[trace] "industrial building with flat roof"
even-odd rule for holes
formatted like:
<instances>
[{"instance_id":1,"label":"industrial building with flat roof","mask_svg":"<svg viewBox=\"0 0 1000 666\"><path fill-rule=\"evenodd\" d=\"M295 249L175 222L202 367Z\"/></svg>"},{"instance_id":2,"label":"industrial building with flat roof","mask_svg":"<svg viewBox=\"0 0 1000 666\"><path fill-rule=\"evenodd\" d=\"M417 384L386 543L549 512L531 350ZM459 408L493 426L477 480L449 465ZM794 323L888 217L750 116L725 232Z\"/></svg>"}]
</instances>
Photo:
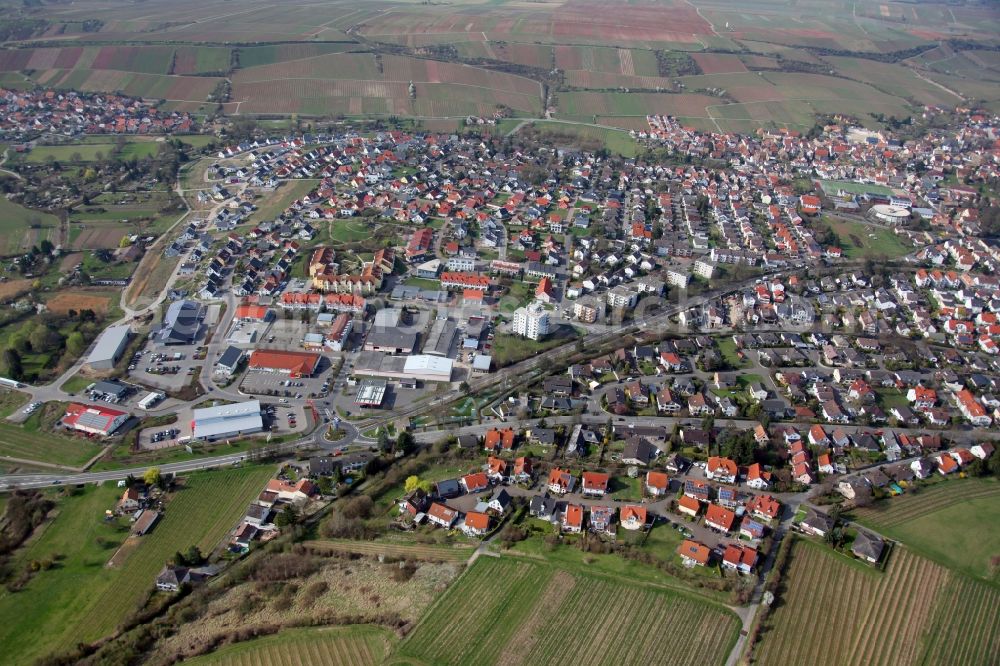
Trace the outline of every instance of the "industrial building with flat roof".
<instances>
[{"instance_id":1,"label":"industrial building with flat roof","mask_svg":"<svg viewBox=\"0 0 1000 666\"><path fill-rule=\"evenodd\" d=\"M106 436L112 434L126 422L130 417L128 413L108 408L78 403L72 403L67 406L66 413L62 421L63 426L90 434Z\"/></svg>"},{"instance_id":2,"label":"industrial building with flat roof","mask_svg":"<svg viewBox=\"0 0 1000 666\"><path fill-rule=\"evenodd\" d=\"M364 376L381 377L400 380L415 380L435 382L447 382L451 380L453 364L452 359L426 355L402 356L387 356L382 354L370 352L364 352L359 355L355 365L355 374Z\"/></svg>"},{"instance_id":3,"label":"industrial building with flat roof","mask_svg":"<svg viewBox=\"0 0 1000 666\"><path fill-rule=\"evenodd\" d=\"M358 393L354 402L357 406L373 408L381 407L384 401L388 385L386 379L378 379L370 378L363 380L360 384Z\"/></svg>"},{"instance_id":4,"label":"industrial building with flat roof","mask_svg":"<svg viewBox=\"0 0 1000 666\"><path fill-rule=\"evenodd\" d=\"M252 400L245 402L192 410L192 433L193 439L212 441L224 438L240 436L259 432L263 430L263 422L259 400Z\"/></svg>"},{"instance_id":5,"label":"industrial building with flat roof","mask_svg":"<svg viewBox=\"0 0 1000 666\"><path fill-rule=\"evenodd\" d=\"M258 350L251 352L249 363L249 369L286 373L291 377L307 377L312 376L319 364L321 357L319 353L272 350Z\"/></svg>"},{"instance_id":6,"label":"industrial building with flat roof","mask_svg":"<svg viewBox=\"0 0 1000 666\"><path fill-rule=\"evenodd\" d=\"M94 347L87 359L87 365L96 370L112 370L127 346L131 336L131 327L126 325L108 327L98 338Z\"/></svg>"},{"instance_id":7,"label":"industrial building with flat roof","mask_svg":"<svg viewBox=\"0 0 1000 666\"><path fill-rule=\"evenodd\" d=\"M194 301L183 300L172 303L167 310L162 324L155 337L156 342L164 345L185 344L191 344L196 339L201 326L204 310L202 306Z\"/></svg>"},{"instance_id":8,"label":"industrial building with flat roof","mask_svg":"<svg viewBox=\"0 0 1000 666\"><path fill-rule=\"evenodd\" d=\"M370 331L364 346L365 351L370 351L394 354L409 354L416 348L418 336L416 332L401 329L397 327L390 327L382 328L375 326Z\"/></svg>"},{"instance_id":9,"label":"industrial building with flat roof","mask_svg":"<svg viewBox=\"0 0 1000 666\"><path fill-rule=\"evenodd\" d=\"M424 353L440 356L448 356L454 343L457 331L457 324L452 320L447 318L439 319L434 320L423 348Z\"/></svg>"}]
</instances>

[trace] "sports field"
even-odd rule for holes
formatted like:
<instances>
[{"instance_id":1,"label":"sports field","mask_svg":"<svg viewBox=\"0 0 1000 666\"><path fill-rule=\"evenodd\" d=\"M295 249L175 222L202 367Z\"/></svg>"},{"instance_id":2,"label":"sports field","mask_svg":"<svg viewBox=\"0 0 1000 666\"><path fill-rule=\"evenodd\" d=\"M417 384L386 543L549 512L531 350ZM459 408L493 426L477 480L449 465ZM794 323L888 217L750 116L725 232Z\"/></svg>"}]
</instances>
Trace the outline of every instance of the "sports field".
<instances>
[{"instance_id":1,"label":"sports field","mask_svg":"<svg viewBox=\"0 0 1000 666\"><path fill-rule=\"evenodd\" d=\"M992 566L991 560L1000 553L1000 483L992 479L971 478L967 479L949 479L899 496L885 499L869 507L853 511L859 521L905 544L914 551L952 568L980 578L1000 582L1000 568Z\"/></svg>"},{"instance_id":2,"label":"sports field","mask_svg":"<svg viewBox=\"0 0 1000 666\"><path fill-rule=\"evenodd\" d=\"M274 470L269 465L191 474L169 502L159 523L113 569L105 566L127 535L127 524L105 523L104 510L111 507L122 491L113 485L91 486L58 502L58 515L16 560L23 567L29 560L60 557L58 566L37 574L22 593L0 592L0 639L8 663L27 663L54 651L66 649L80 641L93 641L111 632L152 587L154 577L174 552L196 545L204 552L210 552L236 523L249 501L258 494Z\"/></svg>"},{"instance_id":3,"label":"sports field","mask_svg":"<svg viewBox=\"0 0 1000 666\"><path fill-rule=\"evenodd\" d=\"M656 663L668 654L672 664L722 664L736 639L739 623L736 616L722 606L650 585L640 586L522 559L481 557L435 604L401 645L392 663L481 664L566 664ZM627 632L612 627L632 627Z\"/></svg>"},{"instance_id":4,"label":"sports field","mask_svg":"<svg viewBox=\"0 0 1000 666\"><path fill-rule=\"evenodd\" d=\"M762 635L752 652L756 664L870 665L903 666L917 664L989 665L1000 659L1000 614L993 612L1000 601L1000 589L953 573L899 545L893 549L884 573L835 552L822 543L799 539L794 544L776 605L765 622Z\"/></svg>"}]
</instances>

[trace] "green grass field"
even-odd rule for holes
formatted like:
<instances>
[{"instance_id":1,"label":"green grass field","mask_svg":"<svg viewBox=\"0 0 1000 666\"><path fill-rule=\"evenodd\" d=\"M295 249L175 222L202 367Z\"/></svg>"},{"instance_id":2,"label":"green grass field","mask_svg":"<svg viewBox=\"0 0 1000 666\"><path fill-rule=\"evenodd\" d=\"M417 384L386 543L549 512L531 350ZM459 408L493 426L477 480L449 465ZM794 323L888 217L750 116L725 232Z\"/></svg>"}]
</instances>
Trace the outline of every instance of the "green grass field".
<instances>
[{"instance_id":1,"label":"green grass field","mask_svg":"<svg viewBox=\"0 0 1000 666\"><path fill-rule=\"evenodd\" d=\"M627 131L610 128L605 128L582 125L577 125L555 121L538 121L531 123L532 127L545 134L552 135L555 140L574 139L589 142L598 142L610 152L626 157L634 157L638 154L639 146L638 142L629 135Z\"/></svg>"},{"instance_id":2,"label":"green grass field","mask_svg":"<svg viewBox=\"0 0 1000 666\"><path fill-rule=\"evenodd\" d=\"M184 662L193 666L257 666L261 664L272 666L374 666L381 663L396 639L391 632L379 627L359 625L347 627L328 627L285 630L271 636L226 646L214 652Z\"/></svg>"},{"instance_id":3,"label":"green grass field","mask_svg":"<svg viewBox=\"0 0 1000 666\"><path fill-rule=\"evenodd\" d=\"M86 143L44 146L37 146L25 155L24 160L30 163L42 163L52 160L60 162L80 163L93 162L102 159L106 159L115 154L116 144L110 143ZM139 140L127 142L123 147L119 155L122 159L153 157L157 153L160 143L155 141Z\"/></svg>"},{"instance_id":4,"label":"green grass field","mask_svg":"<svg viewBox=\"0 0 1000 666\"><path fill-rule=\"evenodd\" d=\"M510 334L497 334L493 342L491 351L494 362L498 367L504 367L570 341L576 336L557 338L551 337L537 341Z\"/></svg>"},{"instance_id":5,"label":"green grass field","mask_svg":"<svg viewBox=\"0 0 1000 666\"><path fill-rule=\"evenodd\" d=\"M100 452L100 446L86 439L57 435L47 431L39 426L39 411L34 413L22 426L7 421L5 417L27 404L28 396L19 392L5 391L0 396L0 456L66 466L75 468L80 467Z\"/></svg>"},{"instance_id":6,"label":"green grass field","mask_svg":"<svg viewBox=\"0 0 1000 666\"><path fill-rule=\"evenodd\" d=\"M153 578L173 553L194 544L209 553L235 525L249 501L259 493L274 470L269 465L191 474L167 505L164 515L151 533L138 539L139 543L115 569L105 566L128 532L104 521L104 510L112 507L121 492L115 485L89 486L78 494L59 500L59 515L15 558L17 566L26 566L28 561L63 555L57 566L36 575L21 593L0 592L0 640L7 663L29 663L45 655L71 647L80 641L93 641L113 631L153 585Z\"/></svg>"},{"instance_id":7,"label":"green grass field","mask_svg":"<svg viewBox=\"0 0 1000 666\"><path fill-rule=\"evenodd\" d=\"M59 220L53 215L23 207L11 201L4 197L0 197L0 234L4 235L0 243L0 255L8 255L26 251L46 238L56 243Z\"/></svg>"},{"instance_id":8,"label":"green grass field","mask_svg":"<svg viewBox=\"0 0 1000 666\"><path fill-rule=\"evenodd\" d=\"M885 228L837 219L827 218L823 220L839 237L844 254L848 258L852 259L868 257L881 257L896 258L907 254L914 249L908 246L890 230Z\"/></svg>"},{"instance_id":9,"label":"green grass field","mask_svg":"<svg viewBox=\"0 0 1000 666\"><path fill-rule=\"evenodd\" d=\"M991 567L991 558L1000 553L1000 483L992 479L969 478L943 481L881 501L869 507L855 511L858 520L889 537L899 540L913 550L948 567L976 577L1000 583L1000 570Z\"/></svg>"},{"instance_id":10,"label":"green grass field","mask_svg":"<svg viewBox=\"0 0 1000 666\"><path fill-rule=\"evenodd\" d=\"M373 231L363 219L336 219L330 222L320 222L320 228L329 223L330 232L328 237L333 241L344 243L351 243L361 241L371 237Z\"/></svg>"},{"instance_id":11,"label":"green grass field","mask_svg":"<svg viewBox=\"0 0 1000 666\"><path fill-rule=\"evenodd\" d=\"M566 664L655 663L669 654L671 664L706 664L723 662L737 635L739 624L733 613L710 602L650 586L641 586L543 563L504 557L483 557L441 597L402 644L391 663L478 664L516 663L535 664ZM634 631L620 631L611 627L642 627Z\"/></svg>"},{"instance_id":12,"label":"green grass field","mask_svg":"<svg viewBox=\"0 0 1000 666\"><path fill-rule=\"evenodd\" d=\"M287 209L291 203L307 194L316 187L316 182L305 180L295 180L282 183L274 192L267 194L265 199L257 203L258 209L249 216L249 223L255 223L273 220Z\"/></svg>"}]
</instances>

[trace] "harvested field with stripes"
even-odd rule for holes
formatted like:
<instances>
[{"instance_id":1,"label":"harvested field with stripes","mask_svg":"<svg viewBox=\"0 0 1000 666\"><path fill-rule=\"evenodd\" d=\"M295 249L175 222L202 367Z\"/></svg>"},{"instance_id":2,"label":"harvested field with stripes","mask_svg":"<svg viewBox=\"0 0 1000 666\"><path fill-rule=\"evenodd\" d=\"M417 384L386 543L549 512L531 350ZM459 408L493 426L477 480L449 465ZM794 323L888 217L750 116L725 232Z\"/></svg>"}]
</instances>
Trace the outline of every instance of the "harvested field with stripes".
<instances>
[{"instance_id":1,"label":"harvested field with stripes","mask_svg":"<svg viewBox=\"0 0 1000 666\"><path fill-rule=\"evenodd\" d=\"M545 564L511 558L483 557L439 599L398 650L398 658L389 663L482 664L559 664L655 663L669 653L671 664L721 664L736 640L739 624L734 614L716 604L647 585L643 586L557 569ZM631 632L607 631L612 617L616 627L642 626L650 629Z\"/></svg>"},{"instance_id":2,"label":"harvested field with stripes","mask_svg":"<svg viewBox=\"0 0 1000 666\"><path fill-rule=\"evenodd\" d=\"M767 664L862 665L900 666L942 662L931 658L950 634L959 631L958 624L944 616L966 614L986 620L961 625L966 631L963 641L977 646L960 660L946 659L948 664L992 664L1000 655L1000 616L991 611L1000 595L995 588L961 577L899 545L893 549L883 573L815 542L799 538L794 544L775 607L766 620L760 638L753 651L754 662Z\"/></svg>"},{"instance_id":3,"label":"harvested field with stripes","mask_svg":"<svg viewBox=\"0 0 1000 666\"><path fill-rule=\"evenodd\" d=\"M376 627L360 625L349 627L314 628L285 630L275 635L227 646L215 652L184 661L192 666L258 666L263 663L272 666L374 666L381 663L395 639L390 631Z\"/></svg>"}]
</instances>

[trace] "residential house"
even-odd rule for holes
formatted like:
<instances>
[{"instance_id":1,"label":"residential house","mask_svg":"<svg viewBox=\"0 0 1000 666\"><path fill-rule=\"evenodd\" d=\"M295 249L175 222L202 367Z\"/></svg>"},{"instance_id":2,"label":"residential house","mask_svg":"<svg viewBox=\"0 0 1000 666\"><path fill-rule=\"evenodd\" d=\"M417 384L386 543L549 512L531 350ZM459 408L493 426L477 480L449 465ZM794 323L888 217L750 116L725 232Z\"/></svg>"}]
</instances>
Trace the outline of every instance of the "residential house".
<instances>
[{"instance_id":1,"label":"residential house","mask_svg":"<svg viewBox=\"0 0 1000 666\"><path fill-rule=\"evenodd\" d=\"M666 495L669 491L669 475L663 472L648 471L645 478L645 488L647 493L654 497L661 497Z\"/></svg>"},{"instance_id":2,"label":"residential house","mask_svg":"<svg viewBox=\"0 0 1000 666\"><path fill-rule=\"evenodd\" d=\"M626 504L621 508L620 515L620 523L623 528L627 530L636 530L644 528L647 523L647 510L645 506L630 504Z\"/></svg>"},{"instance_id":3,"label":"residential house","mask_svg":"<svg viewBox=\"0 0 1000 666\"><path fill-rule=\"evenodd\" d=\"M699 542L687 538L678 548L677 552L685 566L706 566L710 560L711 550L705 545Z\"/></svg>"},{"instance_id":4,"label":"residential house","mask_svg":"<svg viewBox=\"0 0 1000 666\"><path fill-rule=\"evenodd\" d=\"M559 494L566 494L572 492L575 483L575 479L568 471L557 468L553 468L550 472L548 479L547 486L550 491Z\"/></svg>"},{"instance_id":5,"label":"residential house","mask_svg":"<svg viewBox=\"0 0 1000 666\"><path fill-rule=\"evenodd\" d=\"M728 544L723 554L722 561L722 567L735 570L743 574L750 574L757 562L758 558L758 554L757 550L748 546L742 545Z\"/></svg>"},{"instance_id":6,"label":"residential house","mask_svg":"<svg viewBox=\"0 0 1000 666\"><path fill-rule=\"evenodd\" d=\"M450 508L443 504L436 502L432 503L426 514L429 521L445 528L450 529L453 527L458 518L458 512Z\"/></svg>"},{"instance_id":7,"label":"residential house","mask_svg":"<svg viewBox=\"0 0 1000 666\"><path fill-rule=\"evenodd\" d=\"M576 504L568 504L561 520L561 531L571 533L581 533L584 523L584 509L582 505Z\"/></svg>"}]
</instances>

